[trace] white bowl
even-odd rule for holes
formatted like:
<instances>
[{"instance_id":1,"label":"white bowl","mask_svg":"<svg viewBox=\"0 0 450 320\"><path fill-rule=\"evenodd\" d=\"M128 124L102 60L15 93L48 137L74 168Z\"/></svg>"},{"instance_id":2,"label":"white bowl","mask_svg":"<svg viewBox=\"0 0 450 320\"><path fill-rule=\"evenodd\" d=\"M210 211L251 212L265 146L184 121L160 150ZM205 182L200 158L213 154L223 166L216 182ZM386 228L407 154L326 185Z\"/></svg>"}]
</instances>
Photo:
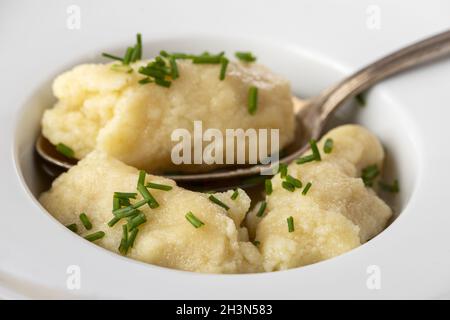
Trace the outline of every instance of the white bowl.
<instances>
[{"instance_id":1,"label":"white bowl","mask_svg":"<svg viewBox=\"0 0 450 320\"><path fill-rule=\"evenodd\" d=\"M447 166L450 155L446 140L450 132L446 119L450 116L449 108L444 108L450 99L448 88L450 63L448 59L392 79L370 91L366 108L348 106L336 115L335 123L350 121L363 124L379 136L388 151L387 170L400 179L401 191L394 204L398 217L386 230L363 246L336 258L301 268L272 273L245 275L206 275L167 269L142 263L111 253L74 235L47 213L35 199L45 186L35 165L33 148L43 110L53 104L50 85L55 75L77 63L97 60L100 51L112 51L125 47L138 31L143 32L145 53L150 56L161 49L200 52L204 50L219 51L251 50L256 53L260 61L291 80L294 93L304 96L310 96L340 79L362 63L405 43L402 37L393 32L373 34L362 26L354 30L348 27L353 22L351 13L360 10L363 17L365 8L355 4L340 12L346 19L323 18L315 7L299 4L284 12L286 19L277 16L279 9L274 2L253 12L249 4L238 4L250 10L224 9L221 14L234 17L222 21L221 16L209 17L206 12L189 7L189 17L182 15L162 32L155 32L154 26L167 24L167 14L153 17L151 22L134 22L132 13L139 16L153 6L142 1L139 10L124 9L125 22L118 33L112 9L98 21L91 16L99 4L84 2L80 6L86 20L79 31L49 28L53 24L44 19L32 32L39 38L38 46L43 58L35 63L26 43L14 43L12 38L7 37L16 49L16 60L6 67L1 83L10 89L5 94L8 107L0 108L2 119L8 119L1 129L2 155L9 155L1 159L2 229L0 233L0 296L35 298L154 298L202 299L221 298L246 299L313 298L419 298L441 297L450 291L450 261L448 253L450 219L445 201L446 184L450 175ZM78 266L81 273L81 288L73 291L66 284L71 278L71 266ZM347 21L328 30L312 21L303 10L332 26L334 21ZM381 289L373 288L368 282L374 277L373 270L380 271ZM263 20L249 17L249 11L264 17L276 17L270 29ZM364 41L369 35L374 39L385 40L373 55L373 44ZM46 17L50 17L62 7L55 5L47 8ZM298 11L305 20L292 21L291 11ZM349 31L338 39L326 33ZM398 14L398 9L385 3L382 7ZM422 34L422 29L406 37L411 40ZM54 37L43 37L43 31L53 30ZM30 61L37 64L35 72L30 73ZM169 4L160 4L160 11L169 10ZM356 59L350 65L343 56ZM175 8L183 8L185 2L179 2ZM78 45L66 49L71 41ZM175 25L184 25L181 33ZM287 27L300 29L298 34ZM440 13L431 11L439 19ZM209 32L202 30L207 25ZM314 38L311 33L322 37Z\"/></svg>"}]
</instances>

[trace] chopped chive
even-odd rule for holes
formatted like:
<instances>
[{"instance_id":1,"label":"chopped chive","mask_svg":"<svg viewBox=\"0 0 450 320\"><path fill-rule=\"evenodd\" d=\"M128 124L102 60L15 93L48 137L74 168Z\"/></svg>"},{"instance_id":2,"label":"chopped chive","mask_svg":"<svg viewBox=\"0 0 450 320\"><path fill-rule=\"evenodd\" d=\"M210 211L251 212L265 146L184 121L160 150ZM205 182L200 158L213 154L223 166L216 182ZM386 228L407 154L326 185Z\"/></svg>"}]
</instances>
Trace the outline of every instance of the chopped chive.
<instances>
[{"instance_id":1,"label":"chopped chive","mask_svg":"<svg viewBox=\"0 0 450 320\"><path fill-rule=\"evenodd\" d=\"M292 216L291 216L287 218L288 230L288 232L293 232L295 230L294 225L294 220Z\"/></svg>"},{"instance_id":2,"label":"chopped chive","mask_svg":"<svg viewBox=\"0 0 450 320\"><path fill-rule=\"evenodd\" d=\"M232 195L231 194L231 199L234 200L238 197L239 193L238 189L235 189Z\"/></svg>"},{"instance_id":3,"label":"chopped chive","mask_svg":"<svg viewBox=\"0 0 450 320\"><path fill-rule=\"evenodd\" d=\"M254 86L251 86L248 91L248 111L251 115L255 114L257 110L258 100L258 88Z\"/></svg>"},{"instance_id":4,"label":"chopped chive","mask_svg":"<svg viewBox=\"0 0 450 320\"><path fill-rule=\"evenodd\" d=\"M106 224L110 227L113 227L117 222L121 220L121 218L117 216L115 216Z\"/></svg>"},{"instance_id":5,"label":"chopped chive","mask_svg":"<svg viewBox=\"0 0 450 320\"><path fill-rule=\"evenodd\" d=\"M149 77L145 77L147 78L140 79L138 82L138 83L144 85L142 84L147 84L153 82Z\"/></svg>"},{"instance_id":6,"label":"chopped chive","mask_svg":"<svg viewBox=\"0 0 450 320\"><path fill-rule=\"evenodd\" d=\"M75 232L75 234L78 230L78 228L76 224L74 222L73 224L67 225L66 228L67 228L73 232Z\"/></svg>"},{"instance_id":7,"label":"chopped chive","mask_svg":"<svg viewBox=\"0 0 450 320\"><path fill-rule=\"evenodd\" d=\"M212 55L205 53L201 55L193 57L192 62L195 64L217 64L221 63L221 59L224 53L223 52L216 55Z\"/></svg>"},{"instance_id":8,"label":"chopped chive","mask_svg":"<svg viewBox=\"0 0 450 320\"><path fill-rule=\"evenodd\" d=\"M69 158L74 158L74 152L71 148L66 145L62 143L58 143L56 146L56 150L63 155Z\"/></svg>"},{"instance_id":9,"label":"chopped chive","mask_svg":"<svg viewBox=\"0 0 450 320\"><path fill-rule=\"evenodd\" d=\"M208 198L210 201L218 205L228 211L231 208L228 206L213 195L210 195Z\"/></svg>"},{"instance_id":10,"label":"chopped chive","mask_svg":"<svg viewBox=\"0 0 450 320\"><path fill-rule=\"evenodd\" d=\"M137 193L133 193L119 192L114 192L114 197L117 198L128 199L133 198L131 199L136 199Z\"/></svg>"},{"instance_id":11,"label":"chopped chive","mask_svg":"<svg viewBox=\"0 0 450 320\"><path fill-rule=\"evenodd\" d=\"M267 195L268 195L272 194L273 190L272 183L270 179L266 179L268 180L265 180L265 191Z\"/></svg>"},{"instance_id":12,"label":"chopped chive","mask_svg":"<svg viewBox=\"0 0 450 320\"><path fill-rule=\"evenodd\" d=\"M128 240L128 248L132 248L134 244L137 234L139 230L140 229L137 228L133 229L130 233Z\"/></svg>"},{"instance_id":13,"label":"chopped chive","mask_svg":"<svg viewBox=\"0 0 450 320\"><path fill-rule=\"evenodd\" d=\"M290 175L287 175L286 177L286 181L292 185L296 188L300 188L302 187L302 183L299 179L295 178Z\"/></svg>"},{"instance_id":14,"label":"chopped chive","mask_svg":"<svg viewBox=\"0 0 450 320\"><path fill-rule=\"evenodd\" d=\"M254 243L253 244L258 247L260 245L260 241L256 240L252 242Z\"/></svg>"},{"instance_id":15,"label":"chopped chive","mask_svg":"<svg viewBox=\"0 0 450 320\"><path fill-rule=\"evenodd\" d=\"M139 173L138 179L137 186L142 185L146 184L145 183L146 173L144 170L140 170Z\"/></svg>"},{"instance_id":16,"label":"chopped chive","mask_svg":"<svg viewBox=\"0 0 450 320\"><path fill-rule=\"evenodd\" d=\"M362 169L361 176L362 179L365 185L370 187L372 186L374 181L376 178L380 173L378 168L376 164L374 164Z\"/></svg>"},{"instance_id":17,"label":"chopped chive","mask_svg":"<svg viewBox=\"0 0 450 320\"><path fill-rule=\"evenodd\" d=\"M256 214L257 217L262 217L264 213L267 206L267 202L266 201L262 201L262 202Z\"/></svg>"},{"instance_id":18,"label":"chopped chive","mask_svg":"<svg viewBox=\"0 0 450 320\"><path fill-rule=\"evenodd\" d=\"M122 61L124 60L120 57L106 53L102 53L102 56L108 58L115 60Z\"/></svg>"},{"instance_id":19,"label":"chopped chive","mask_svg":"<svg viewBox=\"0 0 450 320\"><path fill-rule=\"evenodd\" d=\"M112 211L115 211L121 208L120 201L120 199L115 197L113 197L113 207Z\"/></svg>"},{"instance_id":20,"label":"chopped chive","mask_svg":"<svg viewBox=\"0 0 450 320\"><path fill-rule=\"evenodd\" d=\"M295 187L292 183L285 181L282 182L282 187L287 190L291 192L294 192L295 191Z\"/></svg>"},{"instance_id":21,"label":"chopped chive","mask_svg":"<svg viewBox=\"0 0 450 320\"><path fill-rule=\"evenodd\" d=\"M222 80L224 80L225 79L227 67L229 63L229 60L225 57L221 57L221 66L219 79Z\"/></svg>"},{"instance_id":22,"label":"chopped chive","mask_svg":"<svg viewBox=\"0 0 450 320\"><path fill-rule=\"evenodd\" d=\"M391 185L381 181L379 183L380 188L385 191L388 192L394 193L398 193L399 191L399 183L397 179L395 180L394 181L392 185Z\"/></svg>"},{"instance_id":23,"label":"chopped chive","mask_svg":"<svg viewBox=\"0 0 450 320\"><path fill-rule=\"evenodd\" d=\"M157 78L155 78L155 84L157 84L163 87L169 88L171 86L171 82L163 79Z\"/></svg>"},{"instance_id":24,"label":"chopped chive","mask_svg":"<svg viewBox=\"0 0 450 320\"><path fill-rule=\"evenodd\" d=\"M102 231L99 231L88 235L84 237L85 239L92 242L100 239L104 237L105 235L106 234Z\"/></svg>"},{"instance_id":25,"label":"chopped chive","mask_svg":"<svg viewBox=\"0 0 450 320\"><path fill-rule=\"evenodd\" d=\"M133 47L128 47L126 51L125 55L123 59L123 64L128 65L130 63L133 52Z\"/></svg>"},{"instance_id":26,"label":"chopped chive","mask_svg":"<svg viewBox=\"0 0 450 320\"><path fill-rule=\"evenodd\" d=\"M169 61L171 68L171 75L172 79L177 79L179 77L179 73L178 68L176 61L172 56L171 58L170 56Z\"/></svg>"},{"instance_id":27,"label":"chopped chive","mask_svg":"<svg viewBox=\"0 0 450 320\"><path fill-rule=\"evenodd\" d=\"M302 195L306 195L311 187L312 185L312 183L310 182L308 182L302 192Z\"/></svg>"},{"instance_id":28,"label":"chopped chive","mask_svg":"<svg viewBox=\"0 0 450 320\"><path fill-rule=\"evenodd\" d=\"M79 216L79 218L81 221L84 227L88 230L92 229L92 224L89 219L88 217L85 213L81 213Z\"/></svg>"},{"instance_id":29,"label":"chopped chive","mask_svg":"<svg viewBox=\"0 0 450 320\"><path fill-rule=\"evenodd\" d=\"M128 230L131 231L147 221L146 217L142 212L135 217L132 218L128 223Z\"/></svg>"},{"instance_id":30,"label":"chopped chive","mask_svg":"<svg viewBox=\"0 0 450 320\"><path fill-rule=\"evenodd\" d=\"M113 215L118 218L123 218L128 217L135 214L137 209L132 206L127 206L129 207L126 207L113 211Z\"/></svg>"},{"instance_id":31,"label":"chopped chive","mask_svg":"<svg viewBox=\"0 0 450 320\"><path fill-rule=\"evenodd\" d=\"M169 58L171 56L167 51L163 50L160 51L160 56L164 56L162 57Z\"/></svg>"},{"instance_id":32,"label":"chopped chive","mask_svg":"<svg viewBox=\"0 0 450 320\"><path fill-rule=\"evenodd\" d=\"M355 99L360 106L363 107L366 105L366 102L364 97L362 93L361 93L357 95L356 94Z\"/></svg>"},{"instance_id":33,"label":"chopped chive","mask_svg":"<svg viewBox=\"0 0 450 320\"><path fill-rule=\"evenodd\" d=\"M181 53L171 53L170 55L175 59L193 59L195 56L196 55Z\"/></svg>"},{"instance_id":34,"label":"chopped chive","mask_svg":"<svg viewBox=\"0 0 450 320\"><path fill-rule=\"evenodd\" d=\"M151 183L147 183L146 187L149 188L161 190L166 191L172 190L173 188L173 187L169 185L166 185L154 183L149 182Z\"/></svg>"},{"instance_id":35,"label":"chopped chive","mask_svg":"<svg viewBox=\"0 0 450 320\"><path fill-rule=\"evenodd\" d=\"M149 201L148 199L145 199L141 200L135 203L131 206L133 209L137 209L144 205L148 203Z\"/></svg>"},{"instance_id":36,"label":"chopped chive","mask_svg":"<svg viewBox=\"0 0 450 320\"><path fill-rule=\"evenodd\" d=\"M153 209L159 207L159 203L156 200L151 194L148 190L143 184L139 184L137 187L137 188L139 192L145 200L147 200L149 207Z\"/></svg>"},{"instance_id":37,"label":"chopped chive","mask_svg":"<svg viewBox=\"0 0 450 320\"><path fill-rule=\"evenodd\" d=\"M137 60L140 60L142 57L142 37L140 33L137 33L136 38L137 43L136 45L137 49L136 51L138 52L137 56Z\"/></svg>"},{"instance_id":38,"label":"chopped chive","mask_svg":"<svg viewBox=\"0 0 450 320\"><path fill-rule=\"evenodd\" d=\"M195 216L192 212L188 212L185 216L186 219L196 228L198 228L204 225L204 223Z\"/></svg>"},{"instance_id":39,"label":"chopped chive","mask_svg":"<svg viewBox=\"0 0 450 320\"><path fill-rule=\"evenodd\" d=\"M333 140L330 138L326 139L326 140L324 144L323 151L327 154L331 153L333 148Z\"/></svg>"},{"instance_id":40,"label":"chopped chive","mask_svg":"<svg viewBox=\"0 0 450 320\"><path fill-rule=\"evenodd\" d=\"M282 178L285 178L287 174L288 170L288 168L287 164L281 163L279 165L279 170L278 170L280 174L281 179Z\"/></svg>"},{"instance_id":41,"label":"chopped chive","mask_svg":"<svg viewBox=\"0 0 450 320\"><path fill-rule=\"evenodd\" d=\"M312 139L309 142L311 149L316 161L321 161L321 156L319 150L317 146L316 140Z\"/></svg>"},{"instance_id":42,"label":"chopped chive","mask_svg":"<svg viewBox=\"0 0 450 320\"><path fill-rule=\"evenodd\" d=\"M122 233L122 238L120 242L119 248L119 252L124 255L126 255L128 250L128 230L127 225L123 225L122 228L123 232Z\"/></svg>"},{"instance_id":43,"label":"chopped chive","mask_svg":"<svg viewBox=\"0 0 450 320\"><path fill-rule=\"evenodd\" d=\"M246 62L252 62L256 61L256 57L250 52L236 52L235 55L239 60Z\"/></svg>"},{"instance_id":44,"label":"chopped chive","mask_svg":"<svg viewBox=\"0 0 450 320\"><path fill-rule=\"evenodd\" d=\"M130 199L126 198L119 198L119 203L121 207L124 206L130 206L131 204Z\"/></svg>"},{"instance_id":45,"label":"chopped chive","mask_svg":"<svg viewBox=\"0 0 450 320\"><path fill-rule=\"evenodd\" d=\"M302 164L314 161L315 159L316 161L316 157L312 154L310 155L308 155L300 158L296 160L297 165L298 164Z\"/></svg>"}]
</instances>

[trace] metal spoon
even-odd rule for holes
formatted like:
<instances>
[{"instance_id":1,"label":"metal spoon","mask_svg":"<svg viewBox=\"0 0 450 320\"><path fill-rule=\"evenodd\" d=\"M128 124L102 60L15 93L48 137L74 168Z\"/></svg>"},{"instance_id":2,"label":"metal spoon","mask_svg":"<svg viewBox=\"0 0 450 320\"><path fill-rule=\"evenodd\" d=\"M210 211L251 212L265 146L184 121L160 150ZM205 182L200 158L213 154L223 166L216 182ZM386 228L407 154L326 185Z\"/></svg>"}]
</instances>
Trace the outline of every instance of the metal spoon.
<instances>
[{"instance_id":1,"label":"metal spoon","mask_svg":"<svg viewBox=\"0 0 450 320\"><path fill-rule=\"evenodd\" d=\"M297 126L297 141L287 149L288 154L280 159L280 163L290 163L304 153L309 148L307 141L312 138L317 140L322 133L325 125L331 114L348 100L384 79L405 70L444 56L450 53L450 31L447 31L408 46L378 60L343 80L334 86L324 91L319 95L307 100L303 100L293 97L293 103ZM268 169L268 165L254 165L245 167L231 169L227 168L210 172L194 174L173 174L164 176L183 183L196 184L201 185L205 183L213 189L218 189L214 184L224 180L230 181L234 180L241 184L243 178L259 174L264 170ZM73 159L69 159L56 152L55 148L41 134L36 143L36 150L43 159L61 169L68 169L77 163ZM225 183L229 185L234 183Z\"/></svg>"}]
</instances>

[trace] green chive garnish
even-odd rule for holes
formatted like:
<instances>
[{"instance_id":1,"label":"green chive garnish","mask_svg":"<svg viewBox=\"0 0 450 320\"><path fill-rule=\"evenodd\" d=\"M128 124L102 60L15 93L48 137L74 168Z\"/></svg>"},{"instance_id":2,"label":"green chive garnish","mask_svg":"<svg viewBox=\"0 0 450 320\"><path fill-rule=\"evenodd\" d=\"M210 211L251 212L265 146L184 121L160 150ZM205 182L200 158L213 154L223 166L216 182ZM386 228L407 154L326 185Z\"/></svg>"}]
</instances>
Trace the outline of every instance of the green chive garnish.
<instances>
[{"instance_id":1,"label":"green chive garnish","mask_svg":"<svg viewBox=\"0 0 450 320\"><path fill-rule=\"evenodd\" d=\"M258 247L260 245L260 241L255 240L254 242L253 240L253 244Z\"/></svg>"},{"instance_id":2,"label":"green chive garnish","mask_svg":"<svg viewBox=\"0 0 450 320\"><path fill-rule=\"evenodd\" d=\"M288 168L287 164L281 163L279 165L279 170L278 170L280 174L281 179L282 178L285 178L287 174L288 170Z\"/></svg>"},{"instance_id":3,"label":"green chive garnish","mask_svg":"<svg viewBox=\"0 0 450 320\"><path fill-rule=\"evenodd\" d=\"M229 60L225 57L221 57L221 66L219 79L222 80L226 79L225 78L227 67L229 63Z\"/></svg>"},{"instance_id":4,"label":"green chive garnish","mask_svg":"<svg viewBox=\"0 0 450 320\"><path fill-rule=\"evenodd\" d=\"M357 95L356 94L355 99L360 106L362 107L366 105L366 102L364 97L362 93Z\"/></svg>"},{"instance_id":5,"label":"green chive garnish","mask_svg":"<svg viewBox=\"0 0 450 320\"><path fill-rule=\"evenodd\" d=\"M293 232L295 230L294 227L294 220L292 216L291 216L287 218L288 230L289 232Z\"/></svg>"},{"instance_id":6,"label":"green chive garnish","mask_svg":"<svg viewBox=\"0 0 450 320\"><path fill-rule=\"evenodd\" d=\"M266 179L268 180L265 180L265 193L268 195L272 194L273 190L272 183L270 179Z\"/></svg>"},{"instance_id":7,"label":"green chive garnish","mask_svg":"<svg viewBox=\"0 0 450 320\"><path fill-rule=\"evenodd\" d=\"M147 221L146 216L142 213L139 214L131 219L128 223L128 230L131 231Z\"/></svg>"},{"instance_id":8,"label":"green chive garnish","mask_svg":"<svg viewBox=\"0 0 450 320\"><path fill-rule=\"evenodd\" d=\"M74 152L71 148L66 145L62 143L58 143L56 146L56 150L63 155L69 158L74 158Z\"/></svg>"},{"instance_id":9,"label":"green chive garnish","mask_svg":"<svg viewBox=\"0 0 450 320\"><path fill-rule=\"evenodd\" d=\"M231 208L228 206L213 195L210 195L208 198L210 201L218 205L228 211Z\"/></svg>"},{"instance_id":10,"label":"green chive garnish","mask_svg":"<svg viewBox=\"0 0 450 320\"><path fill-rule=\"evenodd\" d=\"M286 177L286 181L291 184L296 188L301 188L302 186L302 182L298 179L295 178L290 175L287 175Z\"/></svg>"},{"instance_id":11,"label":"green chive garnish","mask_svg":"<svg viewBox=\"0 0 450 320\"><path fill-rule=\"evenodd\" d=\"M110 227L113 227L117 222L121 220L121 217L115 216L106 224Z\"/></svg>"},{"instance_id":12,"label":"green chive garnish","mask_svg":"<svg viewBox=\"0 0 450 320\"><path fill-rule=\"evenodd\" d=\"M92 229L92 225L89 219L85 213L81 213L79 216L79 218L86 229L88 230Z\"/></svg>"},{"instance_id":13,"label":"green chive garnish","mask_svg":"<svg viewBox=\"0 0 450 320\"><path fill-rule=\"evenodd\" d=\"M249 88L248 95L248 111L251 115L255 114L257 110L258 98L258 88L254 86L252 86Z\"/></svg>"},{"instance_id":14,"label":"green chive garnish","mask_svg":"<svg viewBox=\"0 0 450 320\"><path fill-rule=\"evenodd\" d=\"M282 183L282 187L287 190L291 192L294 192L295 190L295 186L291 183L287 181L283 181Z\"/></svg>"},{"instance_id":15,"label":"green chive garnish","mask_svg":"<svg viewBox=\"0 0 450 320\"><path fill-rule=\"evenodd\" d=\"M207 53L201 54L203 55L195 56L193 57L192 62L195 64L217 64L221 63L221 59L224 54L224 52L222 52L216 55L211 55Z\"/></svg>"},{"instance_id":16,"label":"green chive garnish","mask_svg":"<svg viewBox=\"0 0 450 320\"><path fill-rule=\"evenodd\" d=\"M257 217L262 217L264 213L267 206L267 202L265 201L263 201L260 206L256 214Z\"/></svg>"},{"instance_id":17,"label":"green chive garnish","mask_svg":"<svg viewBox=\"0 0 450 320\"><path fill-rule=\"evenodd\" d=\"M147 84L153 82L149 77L145 77L147 78L144 78L138 81L138 83L144 85L142 84Z\"/></svg>"},{"instance_id":18,"label":"green chive garnish","mask_svg":"<svg viewBox=\"0 0 450 320\"><path fill-rule=\"evenodd\" d=\"M316 160L316 157L312 154L310 155L308 155L300 158L296 160L297 165L298 164L302 164L314 161Z\"/></svg>"},{"instance_id":19,"label":"green chive garnish","mask_svg":"<svg viewBox=\"0 0 450 320\"><path fill-rule=\"evenodd\" d=\"M120 201L120 199L115 197L113 197L113 207L112 211L115 211L121 208Z\"/></svg>"},{"instance_id":20,"label":"green chive garnish","mask_svg":"<svg viewBox=\"0 0 450 320\"><path fill-rule=\"evenodd\" d=\"M326 139L326 140L324 144L323 151L327 154L331 153L331 152L333 148L333 140L330 138Z\"/></svg>"},{"instance_id":21,"label":"green chive garnish","mask_svg":"<svg viewBox=\"0 0 450 320\"><path fill-rule=\"evenodd\" d=\"M137 193L133 193L119 192L114 192L114 196L115 198L128 199L133 198L131 199L136 199Z\"/></svg>"},{"instance_id":22,"label":"green chive garnish","mask_svg":"<svg viewBox=\"0 0 450 320\"><path fill-rule=\"evenodd\" d=\"M144 170L140 170L139 173L138 179L137 186L142 185L146 184L145 183L146 173Z\"/></svg>"},{"instance_id":23,"label":"green chive garnish","mask_svg":"<svg viewBox=\"0 0 450 320\"><path fill-rule=\"evenodd\" d=\"M106 53L102 53L102 57L103 56L107 58L113 59L114 60L123 61L123 58L113 55Z\"/></svg>"},{"instance_id":24,"label":"green chive garnish","mask_svg":"<svg viewBox=\"0 0 450 320\"><path fill-rule=\"evenodd\" d=\"M172 56L171 58L170 56L169 61L171 68L171 75L172 79L177 79L179 77L179 73L176 61Z\"/></svg>"},{"instance_id":25,"label":"green chive garnish","mask_svg":"<svg viewBox=\"0 0 450 320\"><path fill-rule=\"evenodd\" d=\"M129 207L126 207L113 211L113 215L119 219L131 216L135 214L137 209L132 206L127 206Z\"/></svg>"},{"instance_id":26,"label":"green chive garnish","mask_svg":"<svg viewBox=\"0 0 450 320\"><path fill-rule=\"evenodd\" d=\"M312 185L311 181L310 183L309 181L304 188L302 192L302 195L306 195L311 187Z\"/></svg>"},{"instance_id":27,"label":"green chive garnish","mask_svg":"<svg viewBox=\"0 0 450 320\"><path fill-rule=\"evenodd\" d=\"M76 224L74 223L72 224L66 226L66 227L73 232L75 232L75 234L78 230L78 228Z\"/></svg>"},{"instance_id":28,"label":"green chive garnish","mask_svg":"<svg viewBox=\"0 0 450 320\"><path fill-rule=\"evenodd\" d=\"M157 78L155 80L155 84L157 84L163 87L169 88L171 86L171 82L163 79Z\"/></svg>"},{"instance_id":29,"label":"green chive garnish","mask_svg":"<svg viewBox=\"0 0 450 320\"><path fill-rule=\"evenodd\" d=\"M385 191L388 192L394 193L398 193L399 191L399 183L397 179L395 180L394 181L392 185L391 185L381 181L379 183L380 188Z\"/></svg>"},{"instance_id":30,"label":"green chive garnish","mask_svg":"<svg viewBox=\"0 0 450 320\"><path fill-rule=\"evenodd\" d=\"M159 204L156 200L150 193L146 187L142 184L138 184L137 188L139 192L145 200L147 200L149 207L153 209L159 207Z\"/></svg>"},{"instance_id":31,"label":"green chive garnish","mask_svg":"<svg viewBox=\"0 0 450 320\"><path fill-rule=\"evenodd\" d=\"M234 200L238 197L239 193L238 189L235 189L232 195L231 194L231 199Z\"/></svg>"},{"instance_id":32,"label":"green chive garnish","mask_svg":"<svg viewBox=\"0 0 450 320\"><path fill-rule=\"evenodd\" d=\"M204 223L195 216L192 212L188 212L185 216L186 219L196 228L198 228L204 225Z\"/></svg>"},{"instance_id":33,"label":"green chive garnish","mask_svg":"<svg viewBox=\"0 0 450 320\"><path fill-rule=\"evenodd\" d=\"M123 60L123 64L128 65L130 63L133 52L133 47L128 47Z\"/></svg>"},{"instance_id":34,"label":"green chive garnish","mask_svg":"<svg viewBox=\"0 0 450 320\"><path fill-rule=\"evenodd\" d=\"M126 255L128 250L128 230L127 225L123 225L122 227L123 231L122 234L122 238L119 247L119 252L124 255Z\"/></svg>"},{"instance_id":35,"label":"green chive garnish","mask_svg":"<svg viewBox=\"0 0 450 320\"><path fill-rule=\"evenodd\" d=\"M134 244L137 234L139 230L140 229L136 228L132 230L129 236L128 241L128 248L132 248Z\"/></svg>"},{"instance_id":36,"label":"green chive garnish","mask_svg":"<svg viewBox=\"0 0 450 320\"><path fill-rule=\"evenodd\" d=\"M316 141L313 139L312 138L309 142L311 149L316 161L321 161L321 156L318 148L317 145Z\"/></svg>"},{"instance_id":37,"label":"green chive garnish","mask_svg":"<svg viewBox=\"0 0 450 320\"><path fill-rule=\"evenodd\" d=\"M131 204L130 199L126 198L119 198L119 203L121 207L124 206L130 206Z\"/></svg>"},{"instance_id":38,"label":"green chive garnish","mask_svg":"<svg viewBox=\"0 0 450 320\"><path fill-rule=\"evenodd\" d=\"M372 186L374 181L376 178L380 173L378 168L376 164L374 164L362 169L361 176L362 179L365 185L370 187Z\"/></svg>"},{"instance_id":39,"label":"green chive garnish","mask_svg":"<svg viewBox=\"0 0 450 320\"><path fill-rule=\"evenodd\" d=\"M151 183L147 183L146 187L148 188L161 190L166 191L172 190L173 188L172 186L160 184L154 183L149 182Z\"/></svg>"},{"instance_id":40,"label":"green chive garnish","mask_svg":"<svg viewBox=\"0 0 450 320\"><path fill-rule=\"evenodd\" d=\"M137 209L146 204L149 202L149 199L144 199L142 200L141 200L135 203L131 206L133 209Z\"/></svg>"},{"instance_id":41,"label":"green chive garnish","mask_svg":"<svg viewBox=\"0 0 450 320\"><path fill-rule=\"evenodd\" d=\"M312 138L309 142L312 152L312 154L310 155L304 156L296 160L296 163L299 164L303 164L308 162L317 161L321 161L321 156L319 151L317 145L316 141L313 139Z\"/></svg>"},{"instance_id":42,"label":"green chive garnish","mask_svg":"<svg viewBox=\"0 0 450 320\"><path fill-rule=\"evenodd\" d=\"M235 55L239 60L247 62L252 62L256 61L256 57L250 52L236 52Z\"/></svg>"},{"instance_id":43,"label":"green chive garnish","mask_svg":"<svg viewBox=\"0 0 450 320\"><path fill-rule=\"evenodd\" d=\"M84 237L85 239L92 242L102 238L106 235L105 234L103 231L99 231L88 235Z\"/></svg>"}]
</instances>

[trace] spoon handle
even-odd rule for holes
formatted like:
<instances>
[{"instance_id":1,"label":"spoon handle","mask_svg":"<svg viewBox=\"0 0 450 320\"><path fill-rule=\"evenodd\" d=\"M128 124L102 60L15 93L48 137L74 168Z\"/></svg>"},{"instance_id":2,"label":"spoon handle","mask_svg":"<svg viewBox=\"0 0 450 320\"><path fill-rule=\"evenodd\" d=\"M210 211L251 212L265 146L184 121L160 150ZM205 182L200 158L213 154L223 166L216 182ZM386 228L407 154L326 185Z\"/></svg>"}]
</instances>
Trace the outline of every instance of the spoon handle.
<instances>
[{"instance_id":1,"label":"spoon handle","mask_svg":"<svg viewBox=\"0 0 450 320\"><path fill-rule=\"evenodd\" d=\"M340 106L349 99L362 92L371 86L388 77L421 64L425 63L446 55L450 53L450 30L449 30L408 46L382 58L360 70L354 74L346 78L335 86L323 93L318 99L317 105L320 106L320 117L319 121L323 125L329 116Z\"/></svg>"}]
</instances>

